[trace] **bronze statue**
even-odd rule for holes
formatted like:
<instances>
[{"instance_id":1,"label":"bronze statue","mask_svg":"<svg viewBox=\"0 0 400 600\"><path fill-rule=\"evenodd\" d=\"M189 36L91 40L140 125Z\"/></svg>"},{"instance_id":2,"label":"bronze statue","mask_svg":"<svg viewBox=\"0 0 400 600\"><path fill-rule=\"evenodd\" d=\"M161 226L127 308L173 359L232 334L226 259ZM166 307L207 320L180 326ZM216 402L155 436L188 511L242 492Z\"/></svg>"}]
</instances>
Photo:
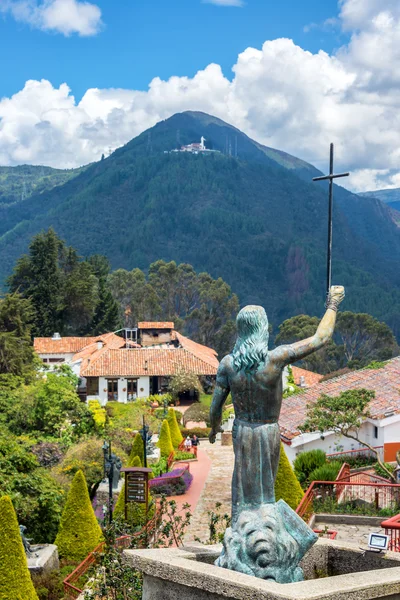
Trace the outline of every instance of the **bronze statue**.
<instances>
[{"instance_id":1,"label":"bronze statue","mask_svg":"<svg viewBox=\"0 0 400 600\"><path fill-rule=\"evenodd\" d=\"M282 401L282 374L285 366L302 359L326 344L333 334L338 306L344 297L344 288L340 286L332 286L327 301L327 309L313 337L268 351L269 332L267 315L261 306L245 306L237 316L237 340L233 351L221 361L217 375L216 386L210 411L210 418L212 430L209 437L211 443L214 443L221 424L223 406L230 392L235 412L235 419L232 431L235 462L232 484L232 524L233 530L242 511L257 511L266 504L275 503L274 485L279 461L280 445L279 418Z\"/></svg>"}]
</instances>

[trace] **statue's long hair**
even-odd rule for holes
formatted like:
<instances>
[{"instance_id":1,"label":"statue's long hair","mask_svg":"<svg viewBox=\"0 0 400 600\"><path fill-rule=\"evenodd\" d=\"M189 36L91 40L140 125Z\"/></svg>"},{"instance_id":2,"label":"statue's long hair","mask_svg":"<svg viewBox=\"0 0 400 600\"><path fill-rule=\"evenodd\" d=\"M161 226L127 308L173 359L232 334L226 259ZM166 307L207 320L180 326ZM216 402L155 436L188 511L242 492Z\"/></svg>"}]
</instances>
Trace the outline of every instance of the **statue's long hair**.
<instances>
[{"instance_id":1,"label":"statue's long hair","mask_svg":"<svg viewBox=\"0 0 400 600\"><path fill-rule=\"evenodd\" d=\"M243 308L237 315L237 330L238 334L236 343L232 353L234 367L236 371L244 370L249 371L257 368L260 363L265 361L268 353L268 342L269 338L268 319L264 309L260 306L249 305Z\"/></svg>"}]
</instances>

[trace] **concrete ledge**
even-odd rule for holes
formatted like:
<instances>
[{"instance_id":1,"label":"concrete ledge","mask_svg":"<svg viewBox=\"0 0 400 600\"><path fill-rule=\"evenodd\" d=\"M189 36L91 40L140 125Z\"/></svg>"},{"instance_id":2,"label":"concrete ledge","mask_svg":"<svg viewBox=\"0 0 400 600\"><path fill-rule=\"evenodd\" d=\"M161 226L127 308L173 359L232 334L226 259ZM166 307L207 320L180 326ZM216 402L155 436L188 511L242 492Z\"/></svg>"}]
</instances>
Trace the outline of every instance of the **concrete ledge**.
<instances>
[{"instance_id":1,"label":"concrete ledge","mask_svg":"<svg viewBox=\"0 0 400 600\"><path fill-rule=\"evenodd\" d=\"M30 572L36 574L53 571L59 569L59 564L58 549L56 545L52 544L46 544L39 548L38 546L32 546L32 550L34 553L37 552L38 556L33 556L28 558L28 567Z\"/></svg>"},{"instance_id":2,"label":"concrete ledge","mask_svg":"<svg viewBox=\"0 0 400 600\"><path fill-rule=\"evenodd\" d=\"M315 516L314 523L325 522L335 524L362 525L381 528L381 522L389 517L371 517L359 515L335 514L319 513L314 515Z\"/></svg>"},{"instance_id":3,"label":"concrete ledge","mask_svg":"<svg viewBox=\"0 0 400 600\"><path fill-rule=\"evenodd\" d=\"M351 545L321 538L303 560L302 565L307 577L323 577L292 584L278 584L273 581L266 581L217 567L212 564L219 554L219 549L212 546L200 548L192 547L191 551L180 549L138 550L128 550L124 552L125 560L134 568L144 573L143 600L239 600L400 600L400 555L396 553L388 553L384 556L366 554ZM331 560L334 573L342 571L344 563L351 573L326 577Z\"/></svg>"}]
</instances>

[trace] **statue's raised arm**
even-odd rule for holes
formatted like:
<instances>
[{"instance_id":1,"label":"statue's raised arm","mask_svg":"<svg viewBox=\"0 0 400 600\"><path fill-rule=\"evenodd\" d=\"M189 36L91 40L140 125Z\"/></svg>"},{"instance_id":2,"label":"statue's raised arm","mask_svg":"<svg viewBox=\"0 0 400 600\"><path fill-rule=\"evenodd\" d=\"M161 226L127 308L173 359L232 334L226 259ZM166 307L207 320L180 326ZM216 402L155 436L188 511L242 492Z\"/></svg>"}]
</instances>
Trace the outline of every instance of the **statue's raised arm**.
<instances>
[{"instance_id":1,"label":"statue's raised arm","mask_svg":"<svg viewBox=\"0 0 400 600\"><path fill-rule=\"evenodd\" d=\"M270 352L270 360L276 363L286 365L304 358L322 347L328 342L332 335L335 327L337 310L345 295L344 286L332 286L327 301L327 309L314 335L306 339L287 345L283 345Z\"/></svg>"}]
</instances>

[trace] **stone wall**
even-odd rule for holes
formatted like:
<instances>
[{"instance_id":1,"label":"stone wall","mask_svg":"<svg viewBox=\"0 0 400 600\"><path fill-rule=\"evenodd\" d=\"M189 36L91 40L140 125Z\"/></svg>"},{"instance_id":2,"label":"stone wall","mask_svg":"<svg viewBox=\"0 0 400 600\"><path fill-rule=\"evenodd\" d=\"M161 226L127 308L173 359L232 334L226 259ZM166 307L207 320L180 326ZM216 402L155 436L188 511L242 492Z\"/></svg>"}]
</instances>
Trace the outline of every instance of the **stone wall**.
<instances>
[{"instance_id":1,"label":"stone wall","mask_svg":"<svg viewBox=\"0 0 400 600\"><path fill-rule=\"evenodd\" d=\"M216 567L213 563L221 548L215 547L192 547L187 549L135 550L125 551L125 558L131 565L144 573L143 600L329 600L400 600L400 554L388 552L385 556L359 550L356 546L340 543L330 540L320 539L304 558L302 564L307 580L298 583L286 584L278 584L273 581L264 581L250 576Z\"/></svg>"}]
</instances>

